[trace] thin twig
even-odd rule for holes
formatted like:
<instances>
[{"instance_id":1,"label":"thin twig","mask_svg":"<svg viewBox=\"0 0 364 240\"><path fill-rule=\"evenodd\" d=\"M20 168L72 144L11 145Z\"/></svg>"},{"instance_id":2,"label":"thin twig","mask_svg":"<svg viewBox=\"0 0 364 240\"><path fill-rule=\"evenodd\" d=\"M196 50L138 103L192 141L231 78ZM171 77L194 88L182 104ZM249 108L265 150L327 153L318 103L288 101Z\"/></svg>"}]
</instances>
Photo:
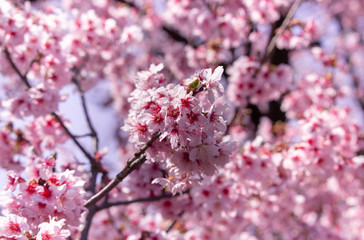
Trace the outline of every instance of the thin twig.
<instances>
[{"instance_id":1,"label":"thin twig","mask_svg":"<svg viewBox=\"0 0 364 240\"><path fill-rule=\"evenodd\" d=\"M177 42L182 43L185 45L188 45L194 48L198 48L197 47L202 44L196 44L191 41L186 37L184 36L174 28L172 26L164 25L161 28L170 38ZM143 9L132 1L120 0L116 0L114 1L122 3L129 7L137 9L139 12L139 14L145 14L145 10L144 12Z\"/></svg>"},{"instance_id":2,"label":"thin twig","mask_svg":"<svg viewBox=\"0 0 364 240\"><path fill-rule=\"evenodd\" d=\"M22 74L14 62L9 52L7 47L5 47L3 51L10 64L13 69L18 75L23 82L27 87L29 90L31 87L31 86L25 74Z\"/></svg>"},{"instance_id":3,"label":"thin twig","mask_svg":"<svg viewBox=\"0 0 364 240\"><path fill-rule=\"evenodd\" d=\"M78 141L76 138L65 125L60 117L57 113L53 112L51 114L61 126L66 133L78 147L89 160L90 160L91 164L96 164L96 161L85 149Z\"/></svg>"},{"instance_id":4,"label":"thin twig","mask_svg":"<svg viewBox=\"0 0 364 240\"><path fill-rule=\"evenodd\" d=\"M118 173L116 177L107 185L99 192L93 196L85 203L84 207L89 208L94 205L101 199L105 196L122 181L124 180L126 176L127 176L141 165L146 161L146 157L144 154L148 148L152 146L153 142L157 139L158 139L161 134L160 132L159 132L152 137L141 149L134 154L134 157L128 160L126 165L122 171Z\"/></svg>"},{"instance_id":5,"label":"thin twig","mask_svg":"<svg viewBox=\"0 0 364 240\"><path fill-rule=\"evenodd\" d=\"M127 205L135 203L146 202L151 202L158 201L163 199L174 198L179 196L181 195L174 195L166 194L162 194L162 195L151 197L139 198L131 200L126 201L122 201L106 203L103 204L97 208L98 211L103 209L112 207L117 206ZM185 192L181 194L188 193L186 192Z\"/></svg>"},{"instance_id":6,"label":"thin twig","mask_svg":"<svg viewBox=\"0 0 364 240\"><path fill-rule=\"evenodd\" d=\"M35 148L29 140L22 136L21 135L21 140L22 140L31 147L32 147L32 151L34 155L39 156L39 154L36 150Z\"/></svg>"},{"instance_id":7,"label":"thin twig","mask_svg":"<svg viewBox=\"0 0 364 240\"><path fill-rule=\"evenodd\" d=\"M79 142L76 138L65 125L62 120L57 113L53 112L51 114L61 126L66 133L78 147L84 155L88 158L91 165L91 179L90 181L91 183L88 188L93 194L95 193L97 176L98 166L98 164L95 158L90 155L86 150Z\"/></svg>"},{"instance_id":8,"label":"thin twig","mask_svg":"<svg viewBox=\"0 0 364 240\"><path fill-rule=\"evenodd\" d=\"M300 4L303 0L296 0L292 5L283 22L281 26L277 29L278 31L273 37L269 43L265 52L265 54L262 59L261 61L261 65L262 64L269 60L273 54L276 46L276 42L277 42L279 38L287 28L293 16L295 11ZM274 29L272 26L272 33L274 33Z\"/></svg>"},{"instance_id":9,"label":"thin twig","mask_svg":"<svg viewBox=\"0 0 364 240\"><path fill-rule=\"evenodd\" d=\"M295 11L300 4L303 0L296 0L292 5L287 14L280 27L277 29L278 31L276 32L276 26L275 28L276 23L273 25L269 39L269 44L267 45L265 53L263 57L261 58L260 65L262 65L268 61L272 56L276 48L276 44L279 38L287 28L293 16ZM227 126L226 130L225 135L229 133L229 130L238 115L239 108L235 108L234 116ZM260 70L260 68L258 68L252 77L256 77Z\"/></svg>"},{"instance_id":10,"label":"thin twig","mask_svg":"<svg viewBox=\"0 0 364 240\"><path fill-rule=\"evenodd\" d=\"M86 102L85 93L82 88L80 83L78 80L78 78L80 74L80 70L85 66L88 59L88 56L86 56L81 66L79 67L74 67L72 70L74 73L71 79L71 80L76 86L80 95L83 112L86 119L87 124L90 131L90 133L88 134L81 135L81 137L85 136L89 136L92 137L93 141L93 151L95 157L97 153L99 148L99 139L96 131L94 126L91 121L90 115L88 110ZM95 194L96 188L96 183L98 174L100 171L101 167L98 161L92 161L90 158L91 170L91 176L90 183L86 190L92 192L90 193ZM79 135L78 138L80 137Z\"/></svg>"},{"instance_id":11,"label":"thin twig","mask_svg":"<svg viewBox=\"0 0 364 240\"><path fill-rule=\"evenodd\" d=\"M81 100L82 107L87 124L90 131L90 136L92 137L93 141L93 147L94 155L96 155L98 151L99 147L99 139L96 131L94 126L91 121L89 112L86 104L85 93L82 88L79 82L77 77L78 77L80 69L76 68L74 70L74 74L72 77L72 81L76 86L79 92ZM99 165L96 161L89 159L90 160L91 168L91 176L90 185L88 186L88 190L92 192L92 194L94 194L96 190L96 186L97 176L100 170Z\"/></svg>"},{"instance_id":12,"label":"thin twig","mask_svg":"<svg viewBox=\"0 0 364 240\"><path fill-rule=\"evenodd\" d=\"M121 182L133 171L143 164L146 160L146 156L142 155L141 157L135 160L129 164L129 162L126 166L114 179L99 192L93 196L85 203L84 207L88 208L96 203L105 196L114 188Z\"/></svg>"},{"instance_id":13,"label":"thin twig","mask_svg":"<svg viewBox=\"0 0 364 240\"><path fill-rule=\"evenodd\" d=\"M128 6L128 7L132 7L137 9L140 10L140 9L134 2L123 0L115 0L116 2L120 2Z\"/></svg>"},{"instance_id":14,"label":"thin twig","mask_svg":"<svg viewBox=\"0 0 364 240\"><path fill-rule=\"evenodd\" d=\"M85 133L87 134L78 135L74 135L75 138L82 138L92 136L92 133Z\"/></svg>"},{"instance_id":15,"label":"thin twig","mask_svg":"<svg viewBox=\"0 0 364 240\"><path fill-rule=\"evenodd\" d=\"M98 150L99 146L99 141L98 136L94 127L91 121L88 109L86 104L85 95L83 90L78 80L76 75L78 75L78 71L76 71L74 76L72 78L72 82L76 85L78 90L80 94L82 107L84 112L85 117L89 128L91 132L91 135L93 139L94 143L94 154L96 154Z\"/></svg>"},{"instance_id":16,"label":"thin twig","mask_svg":"<svg viewBox=\"0 0 364 240\"><path fill-rule=\"evenodd\" d=\"M38 52L37 58L36 56L30 63L27 70L24 75L26 78L27 76L27 75L32 68L33 64L37 62L42 58L42 54Z\"/></svg>"},{"instance_id":17,"label":"thin twig","mask_svg":"<svg viewBox=\"0 0 364 240\"><path fill-rule=\"evenodd\" d=\"M183 43L184 45L188 45L194 48L198 48L197 47L202 44L195 44L190 40L188 39L175 29L172 27L165 25L163 25L162 28L163 31L167 33L170 38L177 42Z\"/></svg>"},{"instance_id":18,"label":"thin twig","mask_svg":"<svg viewBox=\"0 0 364 240\"><path fill-rule=\"evenodd\" d=\"M166 230L167 233L171 231L177 222L179 217L180 218L184 213L184 210L182 211L178 214L176 219L174 219L174 220Z\"/></svg>"}]
</instances>

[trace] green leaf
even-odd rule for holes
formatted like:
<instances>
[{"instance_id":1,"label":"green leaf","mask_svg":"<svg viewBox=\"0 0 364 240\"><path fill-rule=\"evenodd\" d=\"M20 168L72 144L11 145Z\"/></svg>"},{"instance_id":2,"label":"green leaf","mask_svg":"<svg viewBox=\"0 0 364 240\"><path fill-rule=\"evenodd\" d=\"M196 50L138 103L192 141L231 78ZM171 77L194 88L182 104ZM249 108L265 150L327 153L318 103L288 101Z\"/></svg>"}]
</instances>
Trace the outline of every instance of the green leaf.
<instances>
[{"instance_id":1,"label":"green leaf","mask_svg":"<svg viewBox=\"0 0 364 240\"><path fill-rule=\"evenodd\" d=\"M197 79L195 80L189 84L189 88L192 90L195 90L199 84L200 81L201 80Z\"/></svg>"}]
</instances>

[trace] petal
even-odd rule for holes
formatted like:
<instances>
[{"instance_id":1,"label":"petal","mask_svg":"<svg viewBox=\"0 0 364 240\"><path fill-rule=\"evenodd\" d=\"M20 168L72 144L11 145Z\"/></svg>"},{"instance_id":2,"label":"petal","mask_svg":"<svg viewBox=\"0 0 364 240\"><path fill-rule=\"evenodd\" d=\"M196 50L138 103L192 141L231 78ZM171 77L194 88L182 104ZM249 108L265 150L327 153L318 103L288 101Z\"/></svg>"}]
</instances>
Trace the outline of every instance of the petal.
<instances>
[{"instance_id":1,"label":"petal","mask_svg":"<svg viewBox=\"0 0 364 240\"><path fill-rule=\"evenodd\" d=\"M219 81L221 78L222 74L224 70L222 66L218 66L215 70L212 76L211 80L214 81Z\"/></svg>"},{"instance_id":2,"label":"petal","mask_svg":"<svg viewBox=\"0 0 364 240\"><path fill-rule=\"evenodd\" d=\"M197 148L194 148L190 151L189 158L191 161L195 161L196 159L199 148L195 147Z\"/></svg>"}]
</instances>

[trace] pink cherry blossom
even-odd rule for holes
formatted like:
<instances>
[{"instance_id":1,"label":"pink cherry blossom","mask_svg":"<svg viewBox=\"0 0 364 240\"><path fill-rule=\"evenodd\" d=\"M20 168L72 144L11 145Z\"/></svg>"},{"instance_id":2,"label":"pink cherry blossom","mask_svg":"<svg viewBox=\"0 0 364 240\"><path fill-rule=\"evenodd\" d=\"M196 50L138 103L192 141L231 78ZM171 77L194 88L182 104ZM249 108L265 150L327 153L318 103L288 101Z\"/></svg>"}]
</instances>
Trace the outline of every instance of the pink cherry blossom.
<instances>
[{"instance_id":1,"label":"pink cherry blossom","mask_svg":"<svg viewBox=\"0 0 364 240\"><path fill-rule=\"evenodd\" d=\"M13 214L9 214L9 215L0 217L0 237L6 239L15 239L24 240L28 239L25 235L29 230L30 229L27 223L27 219Z\"/></svg>"},{"instance_id":2,"label":"pink cherry blossom","mask_svg":"<svg viewBox=\"0 0 364 240\"><path fill-rule=\"evenodd\" d=\"M288 239L361 239L364 234L364 110L364 62L363 27L364 5L362 0L319 0L315 1L285 0L164 0L25 1L2 0L0 7L0 166L5 171L1 198L0 239L103 239L153 240Z\"/></svg>"},{"instance_id":3,"label":"pink cherry blossom","mask_svg":"<svg viewBox=\"0 0 364 240\"><path fill-rule=\"evenodd\" d=\"M60 221L55 221L55 219L49 219L49 224L48 222L44 222L39 225L39 231L36 237L36 240L44 240L48 239L55 240L63 240L67 239L68 236L70 236L70 231L66 229L62 229L65 223L65 219L59 220Z\"/></svg>"}]
</instances>

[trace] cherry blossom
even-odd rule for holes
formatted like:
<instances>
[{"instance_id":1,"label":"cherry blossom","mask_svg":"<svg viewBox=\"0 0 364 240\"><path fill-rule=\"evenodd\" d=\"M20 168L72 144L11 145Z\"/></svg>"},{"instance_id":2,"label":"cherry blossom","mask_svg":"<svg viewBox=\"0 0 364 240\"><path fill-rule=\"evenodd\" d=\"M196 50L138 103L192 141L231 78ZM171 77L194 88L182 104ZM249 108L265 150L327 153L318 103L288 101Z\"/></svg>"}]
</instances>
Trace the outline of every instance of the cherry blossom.
<instances>
[{"instance_id":1,"label":"cherry blossom","mask_svg":"<svg viewBox=\"0 0 364 240\"><path fill-rule=\"evenodd\" d=\"M0 199L0 239L126 239L130 240L155 239L189 240L210 239L363 239L364 173L364 90L363 2L359 0L338 1L264 0L167 0L163 1L137 0L48 1L44 0L21 1L3 0L0 5L0 165L4 171L3 190Z\"/></svg>"},{"instance_id":2,"label":"cherry blossom","mask_svg":"<svg viewBox=\"0 0 364 240\"><path fill-rule=\"evenodd\" d=\"M9 214L9 215L0 217L1 226L0 229L0 237L6 239L15 239L24 240L29 239L24 235L29 231L29 227L27 223L27 219L13 214Z\"/></svg>"},{"instance_id":3,"label":"cherry blossom","mask_svg":"<svg viewBox=\"0 0 364 240\"><path fill-rule=\"evenodd\" d=\"M180 192L187 189L193 181L194 173L201 175L212 175L216 170L216 166L220 166L227 162L227 157L232 149L229 145L222 141L221 137L215 138L214 135L225 132L226 128L225 122L222 116L223 106L214 106L215 97L221 96L223 88L219 82L223 70L222 67L217 67L212 74L212 69L203 70L201 73L195 75L190 78L183 81L183 86L170 84L156 88L156 84L163 85L159 81L151 85L142 85L133 92L130 99L132 111L129 112L130 119L127 119L123 130L130 132L131 136L131 141L138 145L142 145L154 135L160 133L160 140L158 144L161 152L156 151L153 147L149 153L152 161L159 161L163 164L166 171L168 171L170 179L159 179L153 182L163 185L166 189L171 190L173 185L176 184L172 191L173 193ZM210 109L205 109L200 104L199 96L206 93L211 105ZM184 183L176 183L170 180L171 178L178 179ZM152 72L155 66L151 65L150 71ZM139 97L141 94L145 96L141 100ZM143 76L148 73L142 72ZM149 82L153 80L148 77ZM157 71L161 71L159 67ZM159 77L163 79L163 75ZM149 86L149 89L144 89Z\"/></svg>"},{"instance_id":4,"label":"cherry blossom","mask_svg":"<svg viewBox=\"0 0 364 240\"><path fill-rule=\"evenodd\" d=\"M40 229L36 237L37 240L43 240L47 239L58 240L62 240L67 239L68 236L70 236L70 231L61 228L65 225L64 224L65 220L55 221L54 219L50 219L49 222L44 222L39 225L39 229Z\"/></svg>"}]
</instances>

